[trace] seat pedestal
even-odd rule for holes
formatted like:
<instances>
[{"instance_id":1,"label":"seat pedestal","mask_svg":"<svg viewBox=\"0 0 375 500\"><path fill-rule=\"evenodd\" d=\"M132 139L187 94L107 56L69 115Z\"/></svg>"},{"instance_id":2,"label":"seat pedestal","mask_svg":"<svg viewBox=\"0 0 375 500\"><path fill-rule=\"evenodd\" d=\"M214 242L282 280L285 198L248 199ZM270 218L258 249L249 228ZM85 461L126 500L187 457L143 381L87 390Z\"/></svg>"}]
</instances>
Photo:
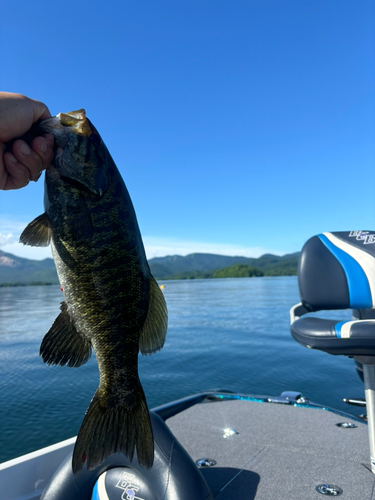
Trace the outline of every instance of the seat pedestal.
<instances>
[{"instance_id":1,"label":"seat pedestal","mask_svg":"<svg viewBox=\"0 0 375 500\"><path fill-rule=\"evenodd\" d=\"M355 356L354 359L363 364L363 370L365 390L366 407L368 428L370 452L371 470L375 475L375 357L369 356Z\"/></svg>"}]
</instances>

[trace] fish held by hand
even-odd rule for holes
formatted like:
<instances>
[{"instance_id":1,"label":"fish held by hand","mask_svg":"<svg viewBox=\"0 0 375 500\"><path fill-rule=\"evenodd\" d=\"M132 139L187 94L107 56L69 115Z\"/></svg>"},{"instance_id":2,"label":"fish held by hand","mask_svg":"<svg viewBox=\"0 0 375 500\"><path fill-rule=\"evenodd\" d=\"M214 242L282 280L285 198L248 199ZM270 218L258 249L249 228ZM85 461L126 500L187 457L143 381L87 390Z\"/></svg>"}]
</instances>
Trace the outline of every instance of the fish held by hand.
<instances>
[{"instance_id":1,"label":"fish held by hand","mask_svg":"<svg viewBox=\"0 0 375 500\"><path fill-rule=\"evenodd\" d=\"M153 434L145 397L138 375L138 353L151 354L163 348L167 329L167 310L163 294L150 272L134 209L124 182L99 133L87 118L84 110L78 110L40 121L40 128L54 136L57 147L54 162L46 171L45 184L45 212L28 225L21 235L19 242L34 246L46 246L50 244L65 299L61 306L61 312L42 341L40 353L45 363L79 367L89 359L93 348L98 362L100 383L87 411L78 434L73 454L72 471L77 474L86 462L89 471L98 466L112 453L121 452L132 460L135 452L140 466L151 468L154 457Z\"/></svg>"}]
</instances>

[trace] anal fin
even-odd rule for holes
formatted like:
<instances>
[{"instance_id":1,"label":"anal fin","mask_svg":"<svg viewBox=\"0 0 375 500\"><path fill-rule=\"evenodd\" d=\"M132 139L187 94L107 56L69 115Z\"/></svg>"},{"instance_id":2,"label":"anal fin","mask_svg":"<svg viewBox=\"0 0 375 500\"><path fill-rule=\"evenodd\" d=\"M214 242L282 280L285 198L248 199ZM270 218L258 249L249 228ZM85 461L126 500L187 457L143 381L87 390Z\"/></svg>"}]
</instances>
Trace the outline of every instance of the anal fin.
<instances>
[{"instance_id":1,"label":"anal fin","mask_svg":"<svg viewBox=\"0 0 375 500\"><path fill-rule=\"evenodd\" d=\"M162 349L166 338L168 317L166 304L163 293L152 275L150 277L150 296L148 313L140 335L139 344L139 349L142 354L146 355L151 354Z\"/></svg>"},{"instance_id":2,"label":"anal fin","mask_svg":"<svg viewBox=\"0 0 375 500\"><path fill-rule=\"evenodd\" d=\"M43 214L39 216L30 223L27 226L21 234L19 242L25 245L35 246L40 247L49 245L51 240L52 234L52 230L50 222L47 213L43 213Z\"/></svg>"},{"instance_id":3,"label":"anal fin","mask_svg":"<svg viewBox=\"0 0 375 500\"><path fill-rule=\"evenodd\" d=\"M49 330L43 339L40 349L40 354L47 365L57 365L73 367L77 367L82 365L87 362L91 355L91 345L88 339L87 339L77 331L74 325L71 321L66 303L62 301L61 308L61 312L54 322Z\"/></svg>"}]
</instances>

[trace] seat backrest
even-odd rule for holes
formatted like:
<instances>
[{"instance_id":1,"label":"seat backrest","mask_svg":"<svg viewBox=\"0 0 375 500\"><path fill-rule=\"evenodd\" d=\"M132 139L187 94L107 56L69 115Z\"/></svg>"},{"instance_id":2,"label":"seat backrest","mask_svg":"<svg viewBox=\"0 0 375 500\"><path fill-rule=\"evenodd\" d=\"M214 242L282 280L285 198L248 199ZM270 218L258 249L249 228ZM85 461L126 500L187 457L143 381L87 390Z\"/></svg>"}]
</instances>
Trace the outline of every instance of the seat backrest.
<instances>
[{"instance_id":1,"label":"seat backrest","mask_svg":"<svg viewBox=\"0 0 375 500\"><path fill-rule=\"evenodd\" d=\"M299 290L302 303L308 311L340 309L370 309L375 308L375 231L351 231L349 232L326 232L310 238L305 244L301 252L299 264L298 277Z\"/></svg>"}]
</instances>

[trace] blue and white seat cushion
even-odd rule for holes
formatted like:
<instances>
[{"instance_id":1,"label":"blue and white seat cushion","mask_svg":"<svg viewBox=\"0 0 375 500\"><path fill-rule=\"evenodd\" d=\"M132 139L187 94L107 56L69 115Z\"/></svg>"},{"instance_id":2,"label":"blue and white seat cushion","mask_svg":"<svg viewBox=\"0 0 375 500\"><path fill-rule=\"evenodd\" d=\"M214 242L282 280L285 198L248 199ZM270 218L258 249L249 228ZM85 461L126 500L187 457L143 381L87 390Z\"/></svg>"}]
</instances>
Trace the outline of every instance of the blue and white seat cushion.
<instances>
[{"instance_id":1,"label":"blue and white seat cushion","mask_svg":"<svg viewBox=\"0 0 375 500\"><path fill-rule=\"evenodd\" d=\"M291 334L298 342L305 346L326 351L332 354L352 354L375 355L375 232L367 231L351 231L349 232L321 233L307 241L302 250L299 263L298 280L301 302L291 309ZM338 321L304 316L306 313L334 309L354 309L366 311L366 319L350 321Z\"/></svg>"},{"instance_id":2,"label":"blue and white seat cushion","mask_svg":"<svg viewBox=\"0 0 375 500\"><path fill-rule=\"evenodd\" d=\"M326 309L375 308L375 232L365 231L352 231L346 232L323 233L313 237L306 242L301 252L298 273L298 279L301 301L309 311L314 311Z\"/></svg>"}]
</instances>

